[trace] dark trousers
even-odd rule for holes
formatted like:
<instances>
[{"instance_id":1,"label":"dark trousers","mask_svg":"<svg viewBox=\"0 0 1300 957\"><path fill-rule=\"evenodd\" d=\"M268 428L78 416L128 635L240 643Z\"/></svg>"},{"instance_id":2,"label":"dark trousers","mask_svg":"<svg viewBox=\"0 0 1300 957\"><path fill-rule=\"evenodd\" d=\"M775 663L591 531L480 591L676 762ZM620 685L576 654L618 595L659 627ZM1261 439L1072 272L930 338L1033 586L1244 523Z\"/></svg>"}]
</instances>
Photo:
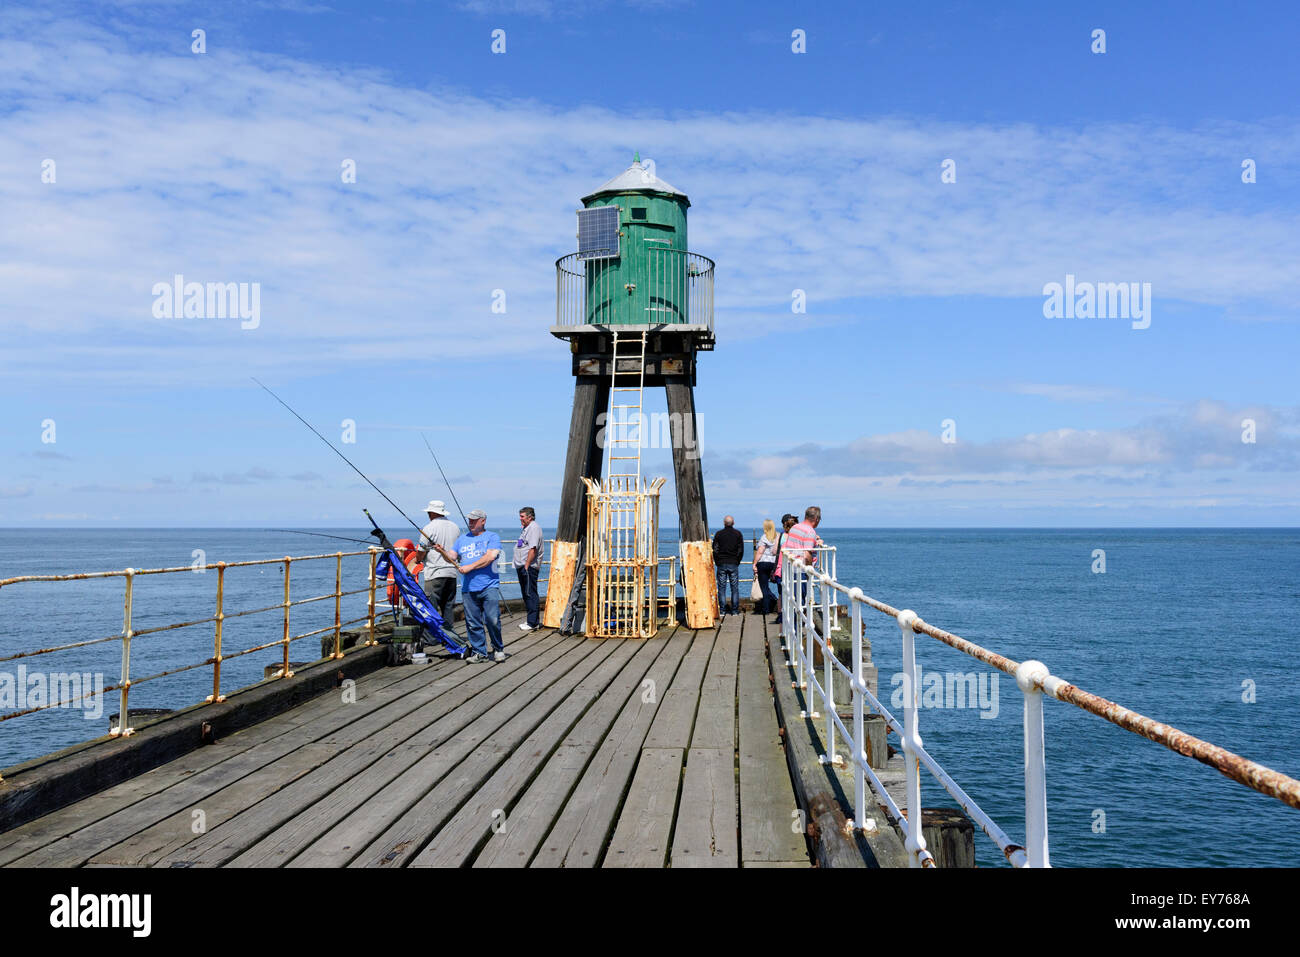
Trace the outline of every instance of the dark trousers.
<instances>
[{"instance_id":1,"label":"dark trousers","mask_svg":"<svg viewBox=\"0 0 1300 957\"><path fill-rule=\"evenodd\" d=\"M773 589L771 578L775 568L775 562L759 562L756 567L759 584L762 595L759 613L765 615L775 608L777 601L777 597Z\"/></svg>"},{"instance_id":2,"label":"dark trousers","mask_svg":"<svg viewBox=\"0 0 1300 957\"><path fill-rule=\"evenodd\" d=\"M540 563L536 563L527 569L517 566L515 567L527 615L526 621L529 626L533 628L539 627L539 607L538 584Z\"/></svg>"},{"instance_id":3,"label":"dark trousers","mask_svg":"<svg viewBox=\"0 0 1300 957\"><path fill-rule=\"evenodd\" d=\"M456 580L454 576L425 580L423 584L423 589L426 595L433 604L444 622L444 631L452 633L451 622L453 605L456 589Z\"/></svg>"}]
</instances>

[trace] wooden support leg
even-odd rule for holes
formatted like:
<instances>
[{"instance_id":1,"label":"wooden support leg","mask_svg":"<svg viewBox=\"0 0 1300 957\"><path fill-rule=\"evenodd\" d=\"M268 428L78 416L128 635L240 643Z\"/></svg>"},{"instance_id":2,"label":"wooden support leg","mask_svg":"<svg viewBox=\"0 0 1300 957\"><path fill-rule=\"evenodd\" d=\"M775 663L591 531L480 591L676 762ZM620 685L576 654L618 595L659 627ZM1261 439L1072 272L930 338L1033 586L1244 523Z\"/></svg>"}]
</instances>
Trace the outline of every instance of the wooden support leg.
<instances>
[{"instance_id":1,"label":"wooden support leg","mask_svg":"<svg viewBox=\"0 0 1300 957\"><path fill-rule=\"evenodd\" d=\"M714 566L708 528L703 477L692 384L687 376L672 376L664 378L673 448L674 480L677 498L688 626L694 628L713 627L719 613Z\"/></svg>"},{"instance_id":2,"label":"wooden support leg","mask_svg":"<svg viewBox=\"0 0 1300 957\"><path fill-rule=\"evenodd\" d=\"M686 376L671 376L664 379L673 448L674 478L677 500L681 541L686 542L707 540L709 536L699 441L692 385Z\"/></svg>"},{"instance_id":3,"label":"wooden support leg","mask_svg":"<svg viewBox=\"0 0 1300 957\"><path fill-rule=\"evenodd\" d=\"M575 382L575 391L555 545L553 550L543 622L546 627L559 627L569 601L573 583L583 572L577 563L578 545L586 531L586 489L582 479L586 477L599 479L603 470L603 449L598 439L603 433L603 418L608 411L610 384L608 378L597 376L577 376Z\"/></svg>"}]
</instances>

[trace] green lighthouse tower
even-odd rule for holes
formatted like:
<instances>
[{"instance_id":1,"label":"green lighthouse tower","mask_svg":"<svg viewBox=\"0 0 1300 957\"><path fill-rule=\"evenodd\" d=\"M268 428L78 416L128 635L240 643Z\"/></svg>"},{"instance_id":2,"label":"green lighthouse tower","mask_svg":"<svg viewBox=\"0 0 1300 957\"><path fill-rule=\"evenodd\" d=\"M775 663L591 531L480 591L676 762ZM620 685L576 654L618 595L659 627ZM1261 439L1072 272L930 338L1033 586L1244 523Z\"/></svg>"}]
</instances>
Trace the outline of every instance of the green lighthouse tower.
<instances>
[{"instance_id":1,"label":"green lighthouse tower","mask_svg":"<svg viewBox=\"0 0 1300 957\"><path fill-rule=\"evenodd\" d=\"M581 543L586 529L586 479L599 482L608 464L607 481L627 491L640 481L639 450L648 439L656 444L671 438L688 620L693 627L707 627L716 616L716 598L694 403L697 353L713 350L713 261L687 249L687 195L658 177L653 162L642 162L638 153L631 166L583 198L577 214L577 251L557 259L557 312L552 334L570 344L575 393L546 612L546 624L561 628L583 566ZM669 416L651 436L641 407L644 388L665 388Z\"/></svg>"}]
</instances>

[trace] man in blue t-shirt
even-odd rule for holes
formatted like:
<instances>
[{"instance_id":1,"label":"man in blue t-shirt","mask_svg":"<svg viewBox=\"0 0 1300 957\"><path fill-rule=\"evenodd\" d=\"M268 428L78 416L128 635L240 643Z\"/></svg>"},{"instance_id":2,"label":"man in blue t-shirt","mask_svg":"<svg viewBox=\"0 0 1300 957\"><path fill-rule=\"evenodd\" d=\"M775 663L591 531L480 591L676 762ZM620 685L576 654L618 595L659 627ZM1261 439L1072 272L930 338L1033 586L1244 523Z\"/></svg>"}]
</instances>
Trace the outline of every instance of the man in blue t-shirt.
<instances>
[{"instance_id":1,"label":"man in blue t-shirt","mask_svg":"<svg viewBox=\"0 0 1300 957\"><path fill-rule=\"evenodd\" d=\"M462 599L464 604L467 634L473 653L467 660L476 663L492 660L499 662L506 660L500 625L500 602L499 575L495 564L501 552L502 546L498 534L486 530L486 513L481 509L472 509L466 517L470 530L456 540L454 549L448 550L433 541L430 546L454 565L462 575ZM484 632L485 625L492 644L493 653L490 658Z\"/></svg>"}]
</instances>

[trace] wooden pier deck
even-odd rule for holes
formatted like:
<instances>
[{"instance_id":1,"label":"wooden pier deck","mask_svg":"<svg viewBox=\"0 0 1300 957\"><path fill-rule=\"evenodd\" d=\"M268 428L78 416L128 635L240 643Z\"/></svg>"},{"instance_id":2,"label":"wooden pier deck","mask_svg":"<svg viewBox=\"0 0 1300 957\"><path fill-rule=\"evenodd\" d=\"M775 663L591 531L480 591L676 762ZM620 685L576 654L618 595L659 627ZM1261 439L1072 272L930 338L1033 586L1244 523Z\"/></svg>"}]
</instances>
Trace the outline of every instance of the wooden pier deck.
<instances>
[{"instance_id":1,"label":"wooden pier deck","mask_svg":"<svg viewBox=\"0 0 1300 957\"><path fill-rule=\"evenodd\" d=\"M0 834L0 865L20 867L312 867L666 867L810 866L807 840L794 822L800 819L771 691L767 638L761 618L732 616L711 630L668 627L651 640L586 640L545 629L521 634L516 615L502 621L509 658L503 663L474 665L444 658L423 666L378 669L357 679L352 700L337 690Z\"/></svg>"}]
</instances>

